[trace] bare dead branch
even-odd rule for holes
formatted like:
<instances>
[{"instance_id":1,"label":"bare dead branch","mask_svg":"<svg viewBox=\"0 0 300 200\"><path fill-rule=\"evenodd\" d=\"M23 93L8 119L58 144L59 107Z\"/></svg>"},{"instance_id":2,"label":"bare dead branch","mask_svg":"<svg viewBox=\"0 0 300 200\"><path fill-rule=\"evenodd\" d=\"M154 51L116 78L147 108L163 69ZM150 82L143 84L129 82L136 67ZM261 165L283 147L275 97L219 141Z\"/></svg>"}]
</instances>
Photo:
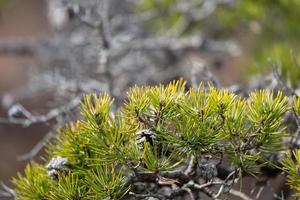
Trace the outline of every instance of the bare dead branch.
<instances>
[{"instance_id":1,"label":"bare dead branch","mask_svg":"<svg viewBox=\"0 0 300 200\"><path fill-rule=\"evenodd\" d=\"M38 123L44 123L56 118L65 113L69 112L75 108L79 105L81 101L81 97L77 97L73 99L67 104L57 108L55 108L51 110L47 113L43 115L34 115L25 109L23 112L26 111L26 117L28 118L17 118L13 117L7 118L0 118L0 123L8 124L12 124L21 125L25 127Z\"/></svg>"},{"instance_id":2,"label":"bare dead branch","mask_svg":"<svg viewBox=\"0 0 300 200\"><path fill-rule=\"evenodd\" d=\"M37 50L39 45L36 42L32 41L27 41L21 40L23 41L12 40L14 41L0 41L0 54L5 54L24 55L31 55L35 54Z\"/></svg>"},{"instance_id":3,"label":"bare dead branch","mask_svg":"<svg viewBox=\"0 0 300 200\"><path fill-rule=\"evenodd\" d=\"M17 159L20 161L28 160L32 160L44 147L54 136L53 132L48 132L32 149L27 153L20 156L19 155Z\"/></svg>"},{"instance_id":4,"label":"bare dead branch","mask_svg":"<svg viewBox=\"0 0 300 200\"><path fill-rule=\"evenodd\" d=\"M13 189L9 187L2 182L0 182L0 184L3 189L4 190L0 190L0 197L15 198L16 196L16 194Z\"/></svg>"},{"instance_id":5,"label":"bare dead branch","mask_svg":"<svg viewBox=\"0 0 300 200\"><path fill-rule=\"evenodd\" d=\"M231 189L230 191L229 189L229 193L233 195L242 199L243 200L252 200L252 198L251 198L244 193L240 191L234 189Z\"/></svg>"},{"instance_id":6,"label":"bare dead branch","mask_svg":"<svg viewBox=\"0 0 300 200\"><path fill-rule=\"evenodd\" d=\"M282 79L281 74L280 76L279 69L281 67L277 65L279 64L274 63L273 64L271 60L269 60L270 65L273 70L273 75L277 82L280 87L285 91L293 96L298 96L295 91L295 90L290 87L287 84L286 85Z\"/></svg>"}]
</instances>

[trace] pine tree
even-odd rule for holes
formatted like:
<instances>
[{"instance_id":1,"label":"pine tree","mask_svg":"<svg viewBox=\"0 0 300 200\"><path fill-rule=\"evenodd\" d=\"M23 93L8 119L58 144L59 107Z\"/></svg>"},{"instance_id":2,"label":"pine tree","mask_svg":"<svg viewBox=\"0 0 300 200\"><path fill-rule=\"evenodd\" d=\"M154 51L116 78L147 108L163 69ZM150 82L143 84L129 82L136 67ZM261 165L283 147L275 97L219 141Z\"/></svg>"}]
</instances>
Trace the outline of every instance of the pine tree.
<instances>
[{"instance_id":1,"label":"pine tree","mask_svg":"<svg viewBox=\"0 0 300 200\"><path fill-rule=\"evenodd\" d=\"M55 141L47 146L47 152L48 164L29 164L25 170L25 175L18 174L18 177L13 179L15 186L16 198L22 200L56 200L65 199L69 200L90 199L147 199L151 197L159 199L191 199L197 196L206 195L215 199L220 198L225 193L239 196L237 192L233 192L233 186L246 175L259 176L263 167L278 168L288 173L288 184L300 194L300 181L299 173L300 151L288 154L279 164L272 159L279 151L288 152L289 148L283 137L289 137L288 130L283 117L287 112L292 112L298 117L300 113L300 98L294 98L291 104L281 91L274 92L263 90L258 90L251 93L248 98L239 97L226 89L218 89L210 86L206 87L202 84L197 88L187 89L185 82L181 80L173 82L166 86L162 85L150 87L146 86L131 88L124 103L116 113L112 112L113 99L107 94L93 95L85 95L82 105L82 111L83 119L67 125L58 132Z\"/></svg>"}]
</instances>

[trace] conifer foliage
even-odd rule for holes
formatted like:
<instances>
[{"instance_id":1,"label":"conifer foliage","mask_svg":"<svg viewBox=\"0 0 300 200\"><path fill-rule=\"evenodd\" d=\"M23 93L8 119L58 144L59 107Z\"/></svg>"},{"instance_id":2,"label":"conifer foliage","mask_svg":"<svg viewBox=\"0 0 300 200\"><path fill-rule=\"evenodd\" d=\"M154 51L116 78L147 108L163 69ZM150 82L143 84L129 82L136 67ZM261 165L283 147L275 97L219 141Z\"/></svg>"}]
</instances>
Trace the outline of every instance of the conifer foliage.
<instances>
[{"instance_id":1,"label":"conifer foliage","mask_svg":"<svg viewBox=\"0 0 300 200\"><path fill-rule=\"evenodd\" d=\"M48 145L47 154L49 162L45 166L40 164L29 164L25 170L25 175L19 174L13 181L16 187L15 191L18 199L25 200L48 200L111 199L147 199L151 197L159 199L192 199L198 196L205 195L215 199L221 198L223 194L240 196L238 192L233 192L233 187L244 175L259 175L261 167L277 167L271 158L280 150L285 151L287 147L282 138L288 137L283 118L284 114L294 111L296 115L300 113L300 101L296 97L291 105L281 92L272 92L264 90L253 91L248 98L240 97L225 89L217 89L213 87L201 85L197 88L187 89L184 81L175 81L166 86L161 85L152 87L133 87L128 93L127 99L117 112L112 112L113 99L107 94L85 96L82 105L82 112L83 118L75 123L67 125L60 130L55 141ZM288 183L300 193L299 171L300 153L296 152L285 157L282 170L288 173Z\"/></svg>"}]
</instances>

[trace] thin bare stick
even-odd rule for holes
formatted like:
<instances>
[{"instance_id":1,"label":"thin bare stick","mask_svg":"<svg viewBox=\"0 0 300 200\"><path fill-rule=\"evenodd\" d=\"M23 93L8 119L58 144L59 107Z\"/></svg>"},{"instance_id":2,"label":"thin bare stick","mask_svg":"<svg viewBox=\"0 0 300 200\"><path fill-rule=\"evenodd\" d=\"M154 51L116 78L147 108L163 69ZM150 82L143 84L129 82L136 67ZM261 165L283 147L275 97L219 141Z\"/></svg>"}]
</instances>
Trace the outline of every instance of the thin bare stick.
<instances>
[{"instance_id":1,"label":"thin bare stick","mask_svg":"<svg viewBox=\"0 0 300 200\"><path fill-rule=\"evenodd\" d=\"M48 132L32 149L27 153L17 157L18 160L21 161L28 160L32 160L43 148L48 141L50 141L50 139L52 139L54 135L53 132Z\"/></svg>"},{"instance_id":2,"label":"thin bare stick","mask_svg":"<svg viewBox=\"0 0 300 200\"><path fill-rule=\"evenodd\" d=\"M24 42L26 41L19 41L13 40L15 41L0 41L0 54L7 54L22 55L32 55L36 53L37 49L37 43L30 41Z\"/></svg>"},{"instance_id":3,"label":"thin bare stick","mask_svg":"<svg viewBox=\"0 0 300 200\"><path fill-rule=\"evenodd\" d=\"M273 70L273 75L277 82L280 87L287 92L294 96L298 96L297 95L294 89L293 89L284 83L281 76L279 72L279 68L278 64L273 63L271 62L273 61L269 60L270 65Z\"/></svg>"},{"instance_id":4,"label":"thin bare stick","mask_svg":"<svg viewBox=\"0 0 300 200\"><path fill-rule=\"evenodd\" d=\"M249 196L242 192L234 189L231 189L230 191L229 189L229 193L244 200L253 200L253 199L249 197Z\"/></svg>"},{"instance_id":5,"label":"thin bare stick","mask_svg":"<svg viewBox=\"0 0 300 200\"><path fill-rule=\"evenodd\" d=\"M57 108L54 108L44 115L33 115L28 111L26 115L29 113L29 116L26 116L28 118L17 118L13 117L7 118L0 118L0 123L9 124L14 124L21 125L25 127L38 123L44 123L56 118L62 115L63 114L68 112L72 110L77 107L80 103L81 101L81 97L76 97L67 104Z\"/></svg>"},{"instance_id":6,"label":"thin bare stick","mask_svg":"<svg viewBox=\"0 0 300 200\"><path fill-rule=\"evenodd\" d=\"M13 189L9 187L2 182L0 182L0 184L3 189L4 190L0 190L0 197L15 198L16 196L16 194Z\"/></svg>"}]
</instances>

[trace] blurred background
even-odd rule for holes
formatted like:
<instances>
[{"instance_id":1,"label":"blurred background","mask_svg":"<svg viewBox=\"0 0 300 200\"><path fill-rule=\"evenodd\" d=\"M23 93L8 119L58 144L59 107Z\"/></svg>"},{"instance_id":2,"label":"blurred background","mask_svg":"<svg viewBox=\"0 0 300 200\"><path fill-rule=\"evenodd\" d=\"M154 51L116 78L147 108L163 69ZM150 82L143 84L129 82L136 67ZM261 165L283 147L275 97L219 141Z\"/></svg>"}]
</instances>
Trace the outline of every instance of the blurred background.
<instances>
[{"instance_id":1,"label":"blurred background","mask_svg":"<svg viewBox=\"0 0 300 200\"><path fill-rule=\"evenodd\" d=\"M275 66L283 81L289 86L297 89L299 85L300 69L297 61L300 57L298 46L300 42L300 27L298 23L300 19L300 0L264 0L258 1L244 0L86 0L0 0L0 170L0 180L10 186L10 180L18 171L22 171L28 161L42 161L43 145L53 137L53 132L67 122L78 119L78 108L82 95L86 93L108 91L116 100L116 107L124 98L127 88L134 85L165 83L182 77L188 81L189 86L195 87L200 81L209 81L219 87L227 87L236 92L242 92L261 87L275 87L271 74Z\"/></svg>"},{"instance_id":2,"label":"blurred background","mask_svg":"<svg viewBox=\"0 0 300 200\"><path fill-rule=\"evenodd\" d=\"M20 0L16 1L6 1L0 0L0 46L4 46L1 43L6 41L13 42L20 40L38 40L49 36L49 27L46 12L47 14L46 1L38 0L32 0L24 1ZM31 127L25 128L21 126L9 124L0 124L0 150L1 158L3 158L0 163L0 177L1 181L7 182L20 170L24 170L25 162L16 160L18 156L26 152L32 148L38 140L42 138L47 129L44 125L38 125ZM13 53L5 52L0 49L0 98L3 99L5 95L21 88L26 84L30 75L29 70L33 65L35 59L29 55L20 55ZM27 107L32 108L36 108L37 104L42 105L41 100L35 100L35 97L22 100L22 104ZM3 118L7 116L7 108L2 104L0 108L0 114Z\"/></svg>"}]
</instances>

